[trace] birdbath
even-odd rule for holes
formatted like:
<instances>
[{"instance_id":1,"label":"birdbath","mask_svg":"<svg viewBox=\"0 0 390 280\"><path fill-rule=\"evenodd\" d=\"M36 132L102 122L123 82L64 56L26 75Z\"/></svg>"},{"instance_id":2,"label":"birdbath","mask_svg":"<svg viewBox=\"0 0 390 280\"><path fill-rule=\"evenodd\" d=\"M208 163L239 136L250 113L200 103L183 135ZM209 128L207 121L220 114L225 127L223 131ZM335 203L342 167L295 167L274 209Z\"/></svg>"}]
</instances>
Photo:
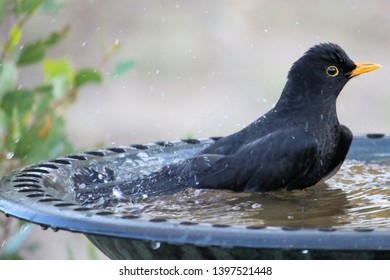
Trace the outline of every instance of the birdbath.
<instances>
[{"instance_id":1,"label":"birdbath","mask_svg":"<svg viewBox=\"0 0 390 280\"><path fill-rule=\"evenodd\" d=\"M185 160L214 142L219 138L197 139L115 147L69 155L35 164L9 174L0 181L0 210L8 215L37 224L44 228L83 233L95 246L112 259L226 259L321 258L390 258L390 222L389 205L390 197L388 176L385 170L390 170L390 138L376 133L365 136L354 137L347 159L336 178L304 190L254 194L225 191L187 189L176 194L151 198L139 203L125 203L107 206L84 204L77 199L71 177L82 169L91 168L104 173L107 167L123 178L132 174L138 174L178 160Z\"/></svg>"}]
</instances>

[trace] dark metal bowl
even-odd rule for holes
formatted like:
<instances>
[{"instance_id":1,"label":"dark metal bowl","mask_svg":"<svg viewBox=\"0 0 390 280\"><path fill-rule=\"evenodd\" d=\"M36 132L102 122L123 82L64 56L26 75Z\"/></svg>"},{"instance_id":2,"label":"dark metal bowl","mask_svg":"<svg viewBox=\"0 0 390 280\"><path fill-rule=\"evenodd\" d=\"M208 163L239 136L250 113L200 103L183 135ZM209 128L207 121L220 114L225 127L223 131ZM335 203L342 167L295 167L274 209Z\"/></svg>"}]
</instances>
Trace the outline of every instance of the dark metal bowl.
<instances>
[{"instance_id":1,"label":"dark metal bowl","mask_svg":"<svg viewBox=\"0 0 390 280\"><path fill-rule=\"evenodd\" d=\"M124 215L107 211L103 209L85 207L75 199L70 177L82 168L90 166L107 165L114 168L125 162L131 162L135 154L142 150L149 156L170 155L179 153L190 156L217 139L209 138L200 140L188 140L116 147L70 155L32 165L4 177L0 182L0 210L8 215L47 227L83 233L102 251L112 259L225 259L322 258L390 258L390 230L381 228L363 228L346 229L324 228L231 226L220 224L211 224L169 220L155 218L149 219L142 216ZM372 161L388 164L390 157L390 138L379 134L371 134L363 137L355 137L348 156L349 159Z\"/></svg>"}]
</instances>

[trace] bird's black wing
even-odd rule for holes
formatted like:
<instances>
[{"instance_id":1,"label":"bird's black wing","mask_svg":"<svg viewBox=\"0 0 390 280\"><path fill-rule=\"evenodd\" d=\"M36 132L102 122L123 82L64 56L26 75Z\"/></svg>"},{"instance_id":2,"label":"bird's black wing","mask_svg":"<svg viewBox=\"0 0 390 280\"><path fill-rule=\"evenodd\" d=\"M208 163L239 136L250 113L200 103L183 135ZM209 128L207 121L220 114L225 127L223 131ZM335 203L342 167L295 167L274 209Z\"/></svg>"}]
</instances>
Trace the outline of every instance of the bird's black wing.
<instances>
[{"instance_id":1,"label":"bird's black wing","mask_svg":"<svg viewBox=\"0 0 390 280\"><path fill-rule=\"evenodd\" d=\"M352 132L346 126L342 125L340 125L339 129L340 133L340 137L336 148L336 152L334 157L328 170L323 178L325 180L331 177L338 171L342 164L349 150L350 146L352 142L353 136Z\"/></svg>"},{"instance_id":2,"label":"bird's black wing","mask_svg":"<svg viewBox=\"0 0 390 280\"><path fill-rule=\"evenodd\" d=\"M310 172L315 166L319 160L318 155L318 143L315 137L311 135L303 128L288 128L278 130L261 138L247 144L241 148L234 154L222 157L206 170L204 170L198 175L199 187L221 189L231 189L237 191L265 191L274 190L286 187L287 189L294 188L303 188L316 183L319 179L310 177Z\"/></svg>"}]
</instances>

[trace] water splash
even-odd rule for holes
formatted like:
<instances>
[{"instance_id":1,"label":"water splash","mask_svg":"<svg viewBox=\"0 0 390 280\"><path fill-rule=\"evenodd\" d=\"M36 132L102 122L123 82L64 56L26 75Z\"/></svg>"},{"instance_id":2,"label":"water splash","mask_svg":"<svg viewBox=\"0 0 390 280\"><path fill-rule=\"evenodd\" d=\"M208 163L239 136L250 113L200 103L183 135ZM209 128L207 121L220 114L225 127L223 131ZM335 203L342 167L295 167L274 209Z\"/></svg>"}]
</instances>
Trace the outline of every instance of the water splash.
<instances>
[{"instance_id":1,"label":"water splash","mask_svg":"<svg viewBox=\"0 0 390 280\"><path fill-rule=\"evenodd\" d=\"M151 249L156 250L158 250L161 246L161 242L151 242Z\"/></svg>"}]
</instances>

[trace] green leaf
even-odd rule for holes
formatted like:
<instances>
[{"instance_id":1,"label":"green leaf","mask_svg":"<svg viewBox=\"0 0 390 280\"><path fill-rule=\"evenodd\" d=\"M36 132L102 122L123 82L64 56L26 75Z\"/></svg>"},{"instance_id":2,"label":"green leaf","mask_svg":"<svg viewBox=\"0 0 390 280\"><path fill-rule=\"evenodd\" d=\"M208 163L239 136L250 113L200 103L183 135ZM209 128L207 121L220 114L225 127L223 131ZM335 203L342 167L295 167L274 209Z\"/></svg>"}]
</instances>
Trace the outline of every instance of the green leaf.
<instances>
[{"instance_id":1,"label":"green leaf","mask_svg":"<svg viewBox=\"0 0 390 280\"><path fill-rule=\"evenodd\" d=\"M34 163L45 159L58 157L59 155L68 154L74 151L73 147L67 139L65 131L65 123L62 117L52 114L40 119L37 123L23 134L17 144L14 152L16 156L22 158L28 163Z\"/></svg>"},{"instance_id":2,"label":"green leaf","mask_svg":"<svg viewBox=\"0 0 390 280\"><path fill-rule=\"evenodd\" d=\"M60 41L66 36L69 31L69 27L65 26L62 30L55 32L51 33L47 38L43 40L39 40L25 45L21 52L17 62L18 66L22 66L31 64L36 63L44 59L46 50L52 46L56 44Z\"/></svg>"},{"instance_id":3,"label":"green leaf","mask_svg":"<svg viewBox=\"0 0 390 280\"><path fill-rule=\"evenodd\" d=\"M36 97L37 102L36 100L37 105L35 111L35 117L39 117L50 111L49 110L50 104L53 99L52 90L53 90L51 86L45 88L43 87L34 90Z\"/></svg>"},{"instance_id":4,"label":"green leaf","mask_svg":"<svg viewBox=\"0 0 390 280\"><path fill-rule=\"evenodd\" d=\"M99 72L95 69L84 69L80 70L76 73L75 78L74 84L76 88L78 88L88 83L99 83L102 81L102 77L100 72Z\"/></svg>"},{"instance_id":5,"label":"green leaf","mask_svg":"<svg viewBox=\"0 0 390 280\"><path fill-rule=\"evenodd\" d=\"M15 6L15 12L18 16L19 15L23 13L33 13L43 2L43 0L14 0Z\"/></svg>"},{"instance_id":6,"label":"green leaf","mask_svg":"<svg viewBox=\"0 0 390 280\"><path fill-rule=\"evenodd\" d=\"M23 118L25 114L30 112L33 106L34 100L34 96L32 92L26 90L22 90L20 91L11 91L4 95L4 96L0 103L0 106L3 110L8 116L12 116L13 112L14 112L14 108L17 108L18 112Z\"/></svg>"},{"instance_id":7,"label":"green leaf","mask_svg":"<svg viewBox=\"0 0 390 280\"><path fill-rule=\"evenodd\" d=\"M53 96L58 99L65 97L73 86L74 78L74 71L69 60L65 59L61 59L55 60L48 59L44 61L43 67L46 80L53 86Z\"/></svg>"},{"instance_id":8,"label":"green leaf","mask_svg":"<svg viewBox=\"0 0 390 280\"><path fill-rule=\"evenodd\" d=\"M0 102L2 97L2 96L15 87L18 77L18 71L14 63L6 62L1 63L0 61Z\"/></svg>"},{"instance_id":9,"label":"green leaf","mask_svg":"<svg viewBox=\"0 0 390 280\"><path fill-rule=\"evenodd\" d=\"M64 27L63 26L62 30L54 32L51 33L44 41L46 47L50 47L56 44L63 39L64 39L69 32L70 31L70 27L68 25Z\"/></svg>"},{"instance_id":10,"label":"green leaf","mask_svg":"<svg viewBox=\"0 0 390 280\"><path fill-rule=\"evenodd\" d=\"M16 24L11 28L9 36L9 40L7 43L6 48L6 52L12 52L19 43L22 37L22 30L18 24Z\"/></svg>"},{"instance_id":11,"label":"green leaf","mask_svg":"<svg viewBox=\"0 0 390 280\"><path fill-rule=\"evenodd\" d=\"M115 66L114 72L113 73L115 77L117 77L121 76L132 69L135 65L135 60L125 60L127 61L122 61L118 62Z\"/></svg>"},{"instance_id":12,"label":"green leaf","mask_svg":"<svg viewBox=\"0 0 390 280\"><path fill-rule=\"evenodd\" d=\"M32 64L40 61L44 59L46 49L46 45L41 41L36 42L25 45L21 53L17 62L17 66L22 66Z\"/></svg>"},{"instance_id":13,"label":"green leaf","mask_svg":"<svg viewBox=\"0 0 390 280\"><path fill-rule=\"evenodd\" d=\"M4 113L6 118L6 139L5 143L7 143L6 147L9 151L13 151L17 142L23 133L27 130L30 118L33 105L34 99L32 92L28 91L9 91L3 98L0 104L0 107Z\"/></svg>"},{"instance_id":14,"label":"green leaf","mask_svg":"<svg viewBox=\"0 0 390 280\"><path fill-rule=\"evenodd\" d=\"M49 81L53 79L61 76L65 77L69 80L73 80L74 72L70 62L68 59L60 59L56 60L50 59L46 59L48 60L45 60L43 65L44 73L46 77Z\"/></svg>"}]
</instances>

